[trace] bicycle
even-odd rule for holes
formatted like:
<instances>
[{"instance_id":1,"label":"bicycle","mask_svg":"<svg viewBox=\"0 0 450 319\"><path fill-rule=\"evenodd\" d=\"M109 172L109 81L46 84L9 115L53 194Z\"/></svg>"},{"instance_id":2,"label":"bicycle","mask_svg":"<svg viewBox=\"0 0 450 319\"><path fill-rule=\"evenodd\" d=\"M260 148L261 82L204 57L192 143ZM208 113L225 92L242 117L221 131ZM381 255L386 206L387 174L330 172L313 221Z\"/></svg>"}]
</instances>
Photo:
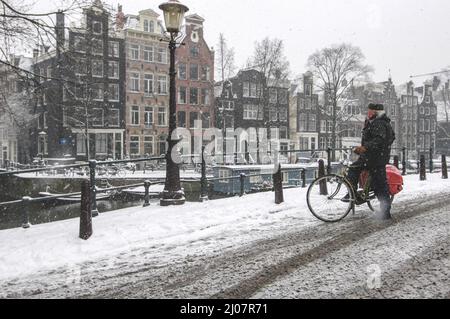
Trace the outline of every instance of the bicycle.
<instances>
[{"instance_id":1,"label":"bicycle","mask_svg":"<svg viewBox=\"0 0 450 319\"><path fill-rule=\"evenodd\" d=\"M363 171L360 177L361 190L355 190L348 179L348 171L351 166L346 165L342 176L335 174L330 174L317 178L309 187L307 194L307 205L312 214L321 221L332 223L339 222L348 216L351 211L355 215L356 206L361 206L367 204L372 213L379 210L380 204L371 187L372 178L368 171ZM390 201L393 202L395 196L390 195ZM348 199L345 197L349 195Z\"/></svg>"}]
</instances>

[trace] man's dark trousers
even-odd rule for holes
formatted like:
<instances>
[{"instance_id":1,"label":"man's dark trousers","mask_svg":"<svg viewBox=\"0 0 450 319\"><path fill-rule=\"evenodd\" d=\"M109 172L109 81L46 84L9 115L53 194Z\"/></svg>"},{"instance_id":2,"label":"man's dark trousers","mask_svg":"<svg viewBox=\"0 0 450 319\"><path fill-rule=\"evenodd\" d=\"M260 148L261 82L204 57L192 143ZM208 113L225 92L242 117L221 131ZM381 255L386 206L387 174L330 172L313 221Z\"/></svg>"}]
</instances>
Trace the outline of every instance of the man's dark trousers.
<instances>
[{"instance_id":1,"label":"man's dark trousers","mask_svg":"<svg viewBox=\"0 0 450 319\"><path fill-rule=\"evenodd\" d=\"M388 219L392 216L390 215L391 207L391 202L389 190L386 173L386 166L368 167L364 161L360 159L351 165L348 174L348 178L354 189L357 190L358 186L359 176L363 170L368 170L372 179L372 187L380 203L381 214L380 218L384 219Z\"/></svg>"}]
</instances>

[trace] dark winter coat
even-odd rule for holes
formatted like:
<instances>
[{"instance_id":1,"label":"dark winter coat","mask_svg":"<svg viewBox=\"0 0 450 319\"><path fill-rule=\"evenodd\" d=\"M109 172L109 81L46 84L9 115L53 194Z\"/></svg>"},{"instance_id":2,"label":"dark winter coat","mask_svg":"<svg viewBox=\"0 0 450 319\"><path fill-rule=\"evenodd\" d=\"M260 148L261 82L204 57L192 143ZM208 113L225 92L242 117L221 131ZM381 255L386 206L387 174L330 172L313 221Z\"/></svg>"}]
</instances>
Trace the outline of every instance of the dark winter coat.
<instances>
[{"instance_id":1,"label":"dark winter coat","mask_svg":"<svg viewBox=\"0 0 450 319\"><path fill-rule=\"evenodd\" d=\"M371 121L366 121L366 123L362 133L362 146L366 147L367 152L360 157L362 158L370 168L373 168L387 165L390 159L391 147L395 139L395 134L392 128L390 119L384 114Z\"/></svg>"}]
</instances>

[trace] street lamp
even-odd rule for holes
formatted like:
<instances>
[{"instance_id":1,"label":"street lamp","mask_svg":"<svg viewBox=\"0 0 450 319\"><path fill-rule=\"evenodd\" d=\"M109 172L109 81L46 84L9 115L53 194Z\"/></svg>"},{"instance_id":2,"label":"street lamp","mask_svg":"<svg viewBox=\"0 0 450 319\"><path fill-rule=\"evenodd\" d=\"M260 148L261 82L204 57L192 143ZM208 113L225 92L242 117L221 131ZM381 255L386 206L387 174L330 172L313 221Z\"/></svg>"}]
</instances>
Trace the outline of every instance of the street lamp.
<instances>
[{"instance_id":1,"label":"street lamp","mask_svg":"<svg viewBox=\"0 0 450 319\"><path fill-rule=\"evenodd\" d=\"M166 157L166 175L165 188L161 195L160 206L183 205L185 202L185 196L184 192L181 188L179 167L177 163L175 163L172 157L172 151L180 140L173 140L172 135L176 128L176 87L175 56L175 52L177 44L176 40L180 30L184 15L189 9L177 0L170 0L162 4L158 7L163 11L164 15L166 29L170 36L169 48L170 52L170 71L169 69L170 83L169 122L168 147Z\"/></svg>"}]
</instances>

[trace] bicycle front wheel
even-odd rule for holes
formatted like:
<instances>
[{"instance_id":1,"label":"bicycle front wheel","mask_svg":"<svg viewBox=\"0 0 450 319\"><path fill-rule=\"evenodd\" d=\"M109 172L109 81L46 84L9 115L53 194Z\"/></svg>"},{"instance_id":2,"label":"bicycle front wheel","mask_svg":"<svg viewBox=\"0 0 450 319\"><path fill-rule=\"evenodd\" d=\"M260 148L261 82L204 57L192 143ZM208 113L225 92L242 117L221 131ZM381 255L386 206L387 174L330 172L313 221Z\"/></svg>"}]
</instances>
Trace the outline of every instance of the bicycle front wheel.
<instances>
[{"instance_id":1,"label":"bicycle front wheel","mask_svg":"<svg viewBox=\"0 0 450 319\"><path fill-rule=\"evenodd\" d=\"M310 186L307 193L307 204L312 214L317 218L325 222L338 222L345 218L349 214L352 209L354 201L354 195L350 184L342 177L335 175L326 175L328 176L321 177L315 180Z\"/></svg>"}]
</instances>

